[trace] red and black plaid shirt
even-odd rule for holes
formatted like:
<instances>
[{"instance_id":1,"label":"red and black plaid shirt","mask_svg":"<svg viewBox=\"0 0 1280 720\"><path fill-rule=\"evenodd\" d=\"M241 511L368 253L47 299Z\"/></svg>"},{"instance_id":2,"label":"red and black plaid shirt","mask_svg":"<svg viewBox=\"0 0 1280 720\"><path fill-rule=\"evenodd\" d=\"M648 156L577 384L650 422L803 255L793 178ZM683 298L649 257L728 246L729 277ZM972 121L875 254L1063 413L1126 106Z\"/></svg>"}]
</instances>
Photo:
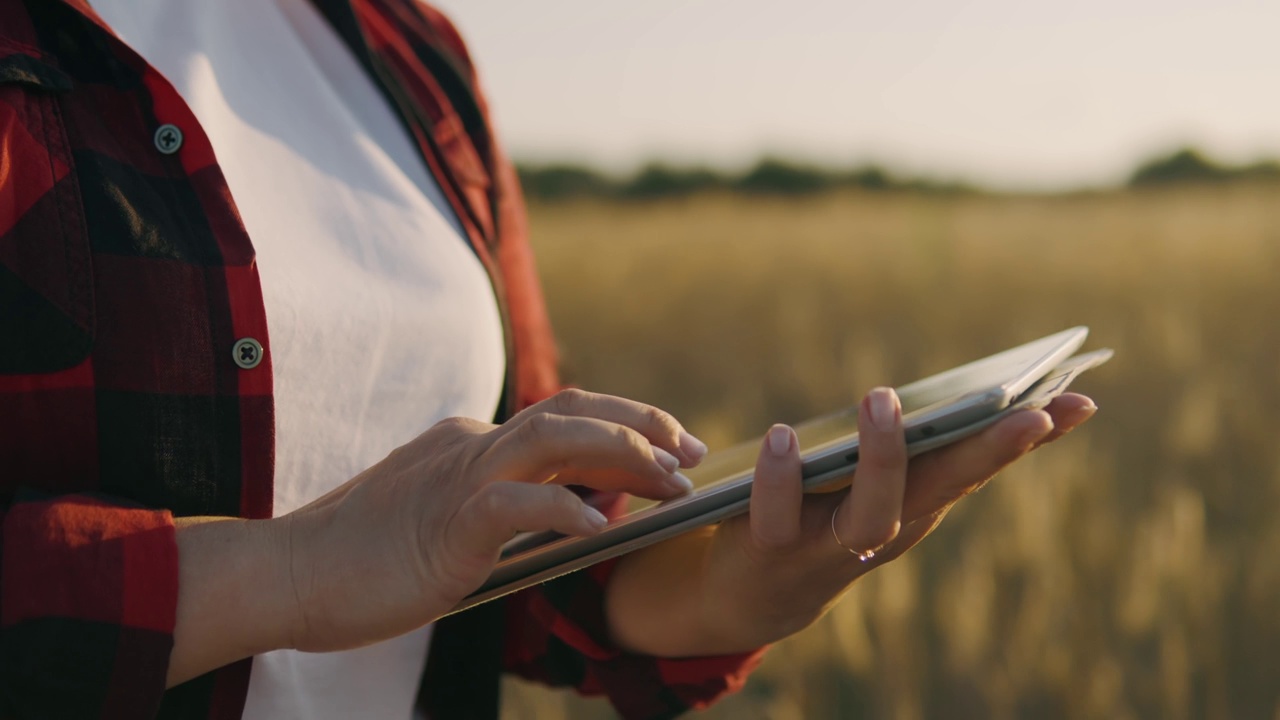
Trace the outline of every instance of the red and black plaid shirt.
<instances>
[{"instance_id":1,"label":"red and black plaid shirt","mask_svg":"<svg viewBox=\"0 0 1280 720\"><path fill-rule=\"evenodd\" d=\"M163 688L175 619L178 564L173 515L271 516L273 425L271 350L255 258L208 139L172 85L114 36L83 0L0 0L0 537L0 717L239 718L251 667L247 659L167 691ZM556 391L555 352L527 240L523 204L513 171L495 142L469 57L456 31L437 11L409 0L313 0L360 60L410 133L460 218L496 289L507 335L508 377L499 419ZM708 702L740 684L757 655L673 660L623 654L608 642L601 593L611 568L607 564L441 621L435 633L418 703L432 718L496 718L498 675L503 671L608 696L625 717L667 717ZM232 349L249 337L265 348L259 364L237 363ZM176 150L156 135L168 123L183 133Z\"/></svg>"}]
</instances>

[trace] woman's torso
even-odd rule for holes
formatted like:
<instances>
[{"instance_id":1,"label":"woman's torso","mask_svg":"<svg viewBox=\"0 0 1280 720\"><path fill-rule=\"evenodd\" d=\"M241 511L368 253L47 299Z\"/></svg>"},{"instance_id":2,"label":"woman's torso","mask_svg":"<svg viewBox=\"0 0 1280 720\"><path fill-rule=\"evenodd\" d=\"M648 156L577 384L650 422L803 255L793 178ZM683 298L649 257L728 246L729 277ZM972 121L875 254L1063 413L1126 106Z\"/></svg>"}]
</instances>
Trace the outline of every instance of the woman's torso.
<instances>
[{"instance_id":1,"label":"woman's torso","mask_svg":"<svg viewBox=\"0 0 1280 720\"><path fill-rule=\"evenodd\" d=\"M271 339L276 415L275 515L288 513L333 489L442 418L458 415L489 419L497 406L504 372L502 326L486 272L465 241L457 220L398 120L342 42L306 0L227 0L215 4L186 0L95 0L94 7L133 48L168 78L191 107L211 141L257 255ZM409 717L429 638L429 627L398 639L349 652L319 655L282 651L255 658L245 718Z\"/></svg>"}]
</instances>

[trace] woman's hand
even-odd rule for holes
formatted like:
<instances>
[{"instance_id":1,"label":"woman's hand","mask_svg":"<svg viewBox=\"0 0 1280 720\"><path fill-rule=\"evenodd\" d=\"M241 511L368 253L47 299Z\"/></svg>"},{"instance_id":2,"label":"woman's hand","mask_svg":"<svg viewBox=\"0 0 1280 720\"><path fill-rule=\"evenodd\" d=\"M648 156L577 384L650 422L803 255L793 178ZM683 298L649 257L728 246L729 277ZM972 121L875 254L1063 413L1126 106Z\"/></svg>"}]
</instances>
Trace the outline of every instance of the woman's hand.
<instances>
[{"instance_id":1,"label":"woman's hand","mask_svg":"<svg viewBox=\"0 0 1280 720\"><path fill-rule=\"evenodd\" d=\"M860 575L901 555L931 532L956 501L979 488L1004 466L1086 421L1096 409L1089 398L1071 393L1058 397L1044 411L1022 411L971 438L907 462L898 399L890 388L873 389L859 410L860 462L848 492L804 496L801 485L799 452L793 431L784 425L771 428L761 449L748 514L633 554L621 560L608 586L607 614L616 642L634 652L675 657L734 653L749 650L793 634L823 615Z\"/></svg>"},{"instance_id":2,"label":"woman's hand","mask_svg":"<svg viewBox=\"0 0 1280 720\"><path fill-rule=\"evenodd\" d=\"M464 418L443 421L333 492L291 515L292 569L298 609L293 646L310 652L341 649L399 635L442 615L482 584L494 568L502 545L518 532L551 530L568 535L592 535L604 528L607 519L562 484L579 481L599 490L625 492L651 498L668 498L689 490L688 480L674 474L679 464L692 465L701 459L706 447L687 434L671 416L652 407L619 398L569 390L527 409L500 427Z\"/></svg>"},{"instance_id":3,"label":"woman's hand","mask_svg":"<svg viewBox=\"0 0 1280 720\"><path fill-rule=\"evenodd\" d=\"M679 465L695 465L707 449L667 414L638 402L568 390L526 410L500 426L464 419L446 419L326 496L280 519L249 521L227 518L181 518L176 522L179 553L179 599L168 678L170 686L245 657L280 648L320 651L355 647L399 635L438 618L481 585L493 569L502 545L517 532L551 530L570 535L591 535L604 528L605 518L563 485L573 483L652 498L668 498L688 491L688 481L674 473Z\"/></svg>"}]
</instances>

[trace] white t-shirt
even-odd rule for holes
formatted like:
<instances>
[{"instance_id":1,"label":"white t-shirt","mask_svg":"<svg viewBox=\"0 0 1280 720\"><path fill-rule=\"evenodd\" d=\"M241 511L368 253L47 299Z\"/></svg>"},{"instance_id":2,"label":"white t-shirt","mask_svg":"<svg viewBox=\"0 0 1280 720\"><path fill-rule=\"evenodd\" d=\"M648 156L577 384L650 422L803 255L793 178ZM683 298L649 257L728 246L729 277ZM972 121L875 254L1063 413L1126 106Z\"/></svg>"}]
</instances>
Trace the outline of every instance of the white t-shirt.
<instances>
[{"instance_id":1,"label":"white t-shirt","mask_svg":"<svg viewBox=\"0 0 1280 720\"><path fill-rule=\"evenodd\" d=\"M505 359L500 317L487 275L463 236L459 223L390 107L339 38L307 0L91 0L94 7L119 35L172 82L207 132L256 251L264 293L274 371L277 433L274 513L283 515L328 492L443 418L458 415L490 420L500 399ZM245 718L273 720L359 718L409 720L431 633L428 627L396 639L348 652L319 654L279 651L254 658Z\"/></svg>"}]
</instances>

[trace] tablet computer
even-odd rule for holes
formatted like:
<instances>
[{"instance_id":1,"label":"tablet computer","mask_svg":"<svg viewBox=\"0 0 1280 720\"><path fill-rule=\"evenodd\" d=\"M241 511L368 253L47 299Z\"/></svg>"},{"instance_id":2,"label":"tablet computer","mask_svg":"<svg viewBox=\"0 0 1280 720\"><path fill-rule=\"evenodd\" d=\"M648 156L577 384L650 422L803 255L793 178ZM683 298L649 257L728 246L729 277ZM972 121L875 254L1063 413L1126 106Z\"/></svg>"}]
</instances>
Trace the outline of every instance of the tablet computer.
<instances>
[{"instance_id":1,"label":"tablet computer","mask_svg":"<svg viewBox=\"0 0 1280 720\"><path fill-rule=\"evenodd\" d=\"M708 455L698 467L683 471L696 487L692 493L662 502L655 502L611 521L603 531L591 537L567 537L549 533L531 533L518 536L504 546L502 556L488 580L451 612L463 609L747 511L759 439ZM1077 375L1111 358L1109 349L1067 359L1084 343L1088 328L1076 327L896 388L902 404L904 430L910 455L915 455L967 437L1016 410L1042 406L1065 389ZM857 406L800 424L795 427L801 451L803 483L807 492L835 491L847 485L858 460Z\"/></svg>"}]
</instances>

